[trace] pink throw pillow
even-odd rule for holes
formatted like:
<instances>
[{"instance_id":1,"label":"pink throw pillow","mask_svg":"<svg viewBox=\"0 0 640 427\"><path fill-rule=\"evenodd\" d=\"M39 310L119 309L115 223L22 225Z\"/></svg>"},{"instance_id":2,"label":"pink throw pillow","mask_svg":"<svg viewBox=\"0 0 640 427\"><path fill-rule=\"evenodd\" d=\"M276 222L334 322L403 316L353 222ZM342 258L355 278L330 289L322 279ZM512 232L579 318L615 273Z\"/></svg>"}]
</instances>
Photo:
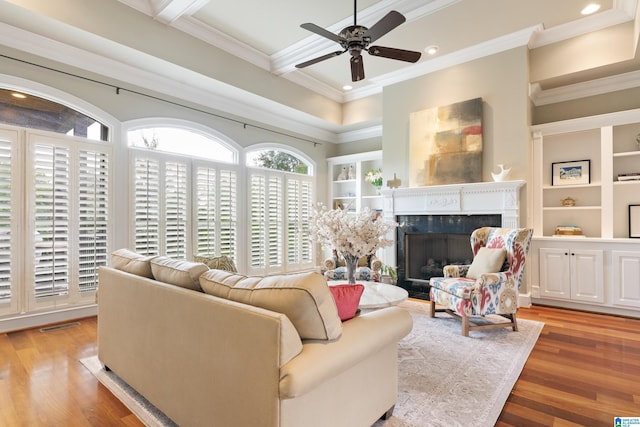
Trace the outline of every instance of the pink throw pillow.
<instances>
[{"instance_id":1,"label":"pink throw pillow","mask_svg":"<svg viewBox=\"0 0 640 427\"><path fill-rule=\"evenodd\" d=\"M343 285L328 286L331 292L337 307L339 316L342 321L348 320L354 317L356 313L362 293L364 292L364 286L361 284L345 284Z\"/></svg>"}]
</instances>

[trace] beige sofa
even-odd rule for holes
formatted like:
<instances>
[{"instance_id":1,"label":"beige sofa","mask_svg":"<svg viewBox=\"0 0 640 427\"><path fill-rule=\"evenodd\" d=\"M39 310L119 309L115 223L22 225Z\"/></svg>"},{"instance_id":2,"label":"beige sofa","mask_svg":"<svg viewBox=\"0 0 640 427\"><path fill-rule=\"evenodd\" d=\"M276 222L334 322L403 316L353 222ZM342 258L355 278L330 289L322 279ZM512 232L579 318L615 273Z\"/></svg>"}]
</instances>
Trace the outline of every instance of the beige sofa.
<instances>
[{"instance_id":1,"label":"beige sofa","mask_svg":"<svg viewBox=\"0 0 640 427\"><path fill-rule=\"evenodd\" d=\"M392 307L366 313L342 323L326 283L320 274L312 273L252 278L208 268L202 264L171 260L165 257L147 258L123 250L112 253L111 267L101 267L99 274L98 333L98 353L100 361L182 427L196 426L245 427L272 426L297 427L366 427L391 411L397 400L397 342L410 332L413 324L409 313L402 308ZM301 335L327 338L303 339Z\"/></svg>"}]
</instances>

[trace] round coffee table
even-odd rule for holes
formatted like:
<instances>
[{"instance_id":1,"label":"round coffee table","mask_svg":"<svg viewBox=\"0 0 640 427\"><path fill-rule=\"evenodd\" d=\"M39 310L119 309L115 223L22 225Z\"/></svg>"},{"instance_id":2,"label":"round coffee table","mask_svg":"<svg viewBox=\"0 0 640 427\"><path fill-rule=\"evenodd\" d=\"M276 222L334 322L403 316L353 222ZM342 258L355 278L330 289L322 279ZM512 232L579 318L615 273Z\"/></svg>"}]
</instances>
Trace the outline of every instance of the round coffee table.
<instances>
[{"instance_id":1,"label":"round coffee table","mask_svg":"<svg viewBox=\"0 0 640 427\"><path fill-rule=\"evenodd\" d=\"M356 283L364 285L364 291L361 297L358 308L362 310L369 309L374 309L397 305L408 298L408 292L404 288L397 286L383 283L367 281L356 281ZM329 286L335 285L346 284L346 280L339 280L335 281L328 281Z\"/></svg>"}]
</instances>

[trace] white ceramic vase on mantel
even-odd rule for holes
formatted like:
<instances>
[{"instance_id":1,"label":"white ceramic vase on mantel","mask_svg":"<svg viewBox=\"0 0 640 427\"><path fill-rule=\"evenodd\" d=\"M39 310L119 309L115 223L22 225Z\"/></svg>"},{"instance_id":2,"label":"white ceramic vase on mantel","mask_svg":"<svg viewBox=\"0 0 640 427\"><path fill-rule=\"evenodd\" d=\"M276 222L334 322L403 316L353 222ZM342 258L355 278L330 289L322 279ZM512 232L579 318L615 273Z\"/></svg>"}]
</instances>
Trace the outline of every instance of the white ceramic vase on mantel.
<instances>
[{"instance_id":1,"label":"white ceramic vase on mantel","mask_svg":"<svg viewBox=\"0 0 640 427\"><path fill-rule=\"evenodd\" d=\"M499 164L497 165L500 170L500 172L496 173L491 173L492 177L495 182L500 182L505 181L511 170L511 168L505 169L503 164Z\"/></svg>"}]
</instances>

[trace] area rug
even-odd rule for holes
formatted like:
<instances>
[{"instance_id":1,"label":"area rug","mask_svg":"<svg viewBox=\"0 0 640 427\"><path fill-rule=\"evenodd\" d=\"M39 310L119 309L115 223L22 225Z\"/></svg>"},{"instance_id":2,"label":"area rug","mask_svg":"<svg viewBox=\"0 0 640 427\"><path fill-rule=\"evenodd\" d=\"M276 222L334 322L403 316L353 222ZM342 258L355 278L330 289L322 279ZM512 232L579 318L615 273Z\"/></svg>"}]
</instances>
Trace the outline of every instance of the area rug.
<instances>
[{"instance_id":1,"label":"area rug","mask_svg":"<svg viewBox=\"0 0 640 427\"><path fill-rule=\"evenodd\" d=\"M435 319L429 316L430 304L413 301L406 301L399 305L411 312L414 322L413 331L399 343L399 373L398 400L391 419L377 421L373 427L438 427L442 426L479 427L490 427L494 425L544 325L540 321L518 320L519 332L514 332L509 328L470 332L470 337L462 337L460 321L440 312ZM147 426L152 427L176 426L173 422L111 372L105 370L95 356L80 361L91 372ZM490 321L502 318L489 316Z\"/></svg>"}]
</instances>

